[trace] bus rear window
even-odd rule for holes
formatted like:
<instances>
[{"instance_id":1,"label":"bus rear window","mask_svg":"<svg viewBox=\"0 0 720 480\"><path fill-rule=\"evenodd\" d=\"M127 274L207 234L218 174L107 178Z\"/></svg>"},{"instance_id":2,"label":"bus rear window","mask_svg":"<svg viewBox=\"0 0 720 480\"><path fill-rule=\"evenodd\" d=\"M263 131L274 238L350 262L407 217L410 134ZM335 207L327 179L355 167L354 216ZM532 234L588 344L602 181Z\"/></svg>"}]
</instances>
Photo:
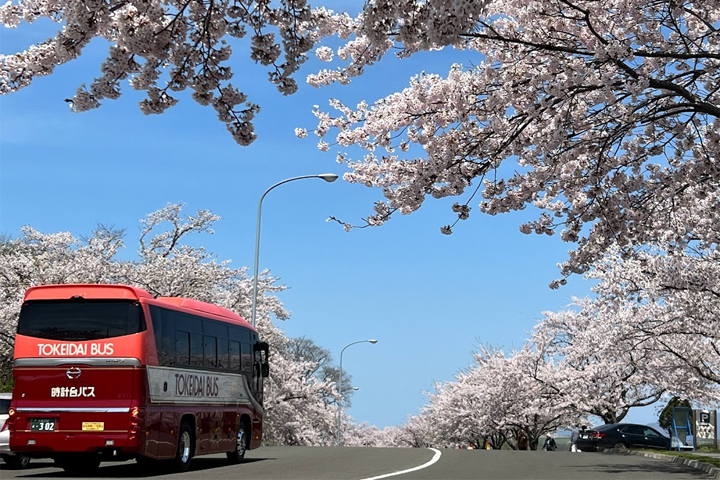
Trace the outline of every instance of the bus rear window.
<instances>
[{"instance_id":1,"label":"bus rear window","mask_svg":"<svg viewBox=\"0 0 720 480\"><path fill-rule=\"evenodd\" d=\"M111 338L137 333L146 330L145 322L140 304L134 301L100 300L74 300L47 300L25 302L22 307L18 324L18 334L42 339L73 341L84 341Z\"/></svg>"}]
</instances>

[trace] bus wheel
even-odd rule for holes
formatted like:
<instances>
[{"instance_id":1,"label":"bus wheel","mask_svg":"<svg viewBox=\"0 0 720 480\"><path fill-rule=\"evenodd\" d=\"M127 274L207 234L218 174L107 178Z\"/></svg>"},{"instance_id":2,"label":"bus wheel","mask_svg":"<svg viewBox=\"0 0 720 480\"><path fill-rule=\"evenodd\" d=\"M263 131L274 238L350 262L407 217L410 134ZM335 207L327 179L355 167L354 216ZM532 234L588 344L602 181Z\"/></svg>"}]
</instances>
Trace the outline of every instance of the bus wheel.
<instances>
[{"instance_id":1,"label":"bus wheel","mask_svg":"<svg viewBox=\"0 0 720 480\"><path fill-rule=\"evenodd\" d=\"M183 421L179 433L179 439L176 456L174 462L175 470L181 472L187 471L189 469L190 461L192 457L193 434L191 428L187 422Z\"/></svg>"},{"instance_id":2,"label":"bus wheel","mask_svg":"<svg viewBox=\"0 0 720 480\"><path fill-rule=\"evenodd\" d=\"M232 451L226 453L228 459L232 464L243 462L247 448L247 442L248 434L245 422L241 422L237 435L236 440L235 449Z\"/></svg>"},{"instance_id":3,"label":"bus wheel","mask_svg":"<svg viewBox=\"0 0 720 480\"><path fill-rule=\"evenodd\" d=\"M24 455L18 454L13 455L2 455L2 458L9 468L14 469L18 469L25 468L29 465L30 461L30 457Z\"/></svg>"}]
</instances>

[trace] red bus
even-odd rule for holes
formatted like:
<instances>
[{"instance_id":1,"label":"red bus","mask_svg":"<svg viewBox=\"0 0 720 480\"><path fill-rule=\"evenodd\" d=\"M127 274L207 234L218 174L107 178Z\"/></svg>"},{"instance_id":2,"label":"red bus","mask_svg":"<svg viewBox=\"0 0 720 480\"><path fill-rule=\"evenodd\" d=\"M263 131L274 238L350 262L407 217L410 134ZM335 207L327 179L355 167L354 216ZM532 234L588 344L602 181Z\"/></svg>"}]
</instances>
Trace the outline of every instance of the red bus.
<instances>
[{"instance_id":1,"label":"red bus","mask_svg":"<svg viewBox=\"0 0 720 480\"><path fill-rule=\"evenodd\" d=\"M144 290L122 285L41 285L27 290L20 313L14 351L14 385L9 421L11 450L34 458L54 458L57 466L71 472L96 469L102 461L137 459L138 463L154 464L156 460L167 460L179 471L187 470L192 458L197 455L225 452L231 462L242 462L247 449L259 448L262 439L263 409L263 380L268 374L268 344L259 340L257 331L238 315L222 307L190 299L167 297L156 298Z\"/></svg>"}]
</instances>

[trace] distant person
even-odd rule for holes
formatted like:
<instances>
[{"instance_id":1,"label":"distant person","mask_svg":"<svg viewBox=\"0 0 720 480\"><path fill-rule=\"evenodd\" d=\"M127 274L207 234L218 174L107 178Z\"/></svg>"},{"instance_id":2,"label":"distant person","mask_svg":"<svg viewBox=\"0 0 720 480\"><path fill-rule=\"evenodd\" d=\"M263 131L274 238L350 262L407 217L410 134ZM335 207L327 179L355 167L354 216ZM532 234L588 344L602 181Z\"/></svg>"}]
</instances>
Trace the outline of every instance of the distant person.
<instances>
[{"instance_id":1,"label":"distant person","mask_svg":"<svg viewBox=\"0 0 720 480\"><path fill-rule=\"evenodd\" d=\"M485 445L486 450L493 450L493 449L489 441L487 441L486 440Z\"/></svg>"},{"instance_id":2,"label":"distant person","mask_svg":"<svg viewBox=\"0 0 720 480\"><path fill-rule=\"evenodd\" d=\"M557 449L557 445L554 439L550 434L547 434L543 446L543 450L548 451L554 451Z\"/></svg>"},{"instance_id":3,"label":"distant person","mask_svg":"<svg viewBox=\"0 0 720 480\"><path fill-rule=\"evenodd\" d=\"M577 443L579 436L579 431L577 427L576 426L572 428L570 439L570 451L572 452L576 452L578 451L577 447Z\"/></svg>"},{"instance_id":4,"label":"distant person","mask_svg":"<svg viewBox=\"0 0 720 480\"><path fill-rule=\"evenodd\" d=\"M527 436L524 431L525 430L520 430L519 434L518 435L517 446L518 450L527 450L528 448L528 440Z\"/></svg>"}]
</instances>

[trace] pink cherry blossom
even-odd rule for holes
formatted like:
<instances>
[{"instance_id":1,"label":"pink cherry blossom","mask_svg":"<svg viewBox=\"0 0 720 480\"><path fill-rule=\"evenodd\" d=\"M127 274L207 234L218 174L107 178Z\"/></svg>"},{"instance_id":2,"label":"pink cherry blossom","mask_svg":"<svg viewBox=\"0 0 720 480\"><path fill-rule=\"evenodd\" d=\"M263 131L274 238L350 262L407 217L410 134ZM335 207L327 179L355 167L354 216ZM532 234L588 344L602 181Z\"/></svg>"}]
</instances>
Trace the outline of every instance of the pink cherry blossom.
<instances>
[{"instance_id":1,"label":"pink cherry blossom","mask_svg":"<svg viewBox=\"0 0 720 480\"><path fill-rule=\"evenodd\" d=\"M122 93L123 82L127 81L132 88L148 92L140 107L144 114L160 114L177 103L176 93L188 89L192 90L194 99L201 104L212 106L237 143L248 146L255 138L252 120L259 109L230 80L237 79L229 61L233 52L226 39L250 37L250 59L269 68L269 78L284 95L297 91L297 82L291 77L305 60L314 43L313 14L305 0L291 0L278 3L223 1L211 2L152 0L117 1L17 0L0 5L0 23L10 28L45 17L62 25L55 36L15 54L0 55L0 94L6 94L26 87L37 77L51 74L55 67L74 60L93 39L102 38L110 43L107 58L101 67L99 76L88 86L80 86L70 105L77 112L99 107L105 99L117 99Z\"/></svg>"},{"instance_id":2,"label":"pink cherry blossom","mask_svg":"<svg viewBox=\"0 0 720 480\"><path fill-rule=\"evenodd\" d=\"M398 211L404 214L418 210L427 198L459 197L464 205L480 190L482 197L477 210L491 215L534 207L537 216L520 226L523 233L557 234L576 247L561 268L562 276L586 272L613 244L641 244L661 240L684 244L695 238L711 242L716 229L705 230L718 211L720 132L720 3L715 0L703 2L650 3L638 0L564 1L489 0L480 2L453 1L373 0L356 20L333 14L322 19L327 29L340 28L354 32L337 51L335 66L309 76L308 81L315 86L349 82L391 52L403 57L422 51L461 50L467 56L467 65L454 64L445 76L422 73L410 79L406 89L355 108L333 98L329 111L316 109L318 136L343 149L349 170L344 180L382 190L386 207L367 217L365 225L381 225ZM467 212L453 212L456 219L440 229L445 234L458 230L457 221L467 218Z\"/></svg>"}]
</instances>

